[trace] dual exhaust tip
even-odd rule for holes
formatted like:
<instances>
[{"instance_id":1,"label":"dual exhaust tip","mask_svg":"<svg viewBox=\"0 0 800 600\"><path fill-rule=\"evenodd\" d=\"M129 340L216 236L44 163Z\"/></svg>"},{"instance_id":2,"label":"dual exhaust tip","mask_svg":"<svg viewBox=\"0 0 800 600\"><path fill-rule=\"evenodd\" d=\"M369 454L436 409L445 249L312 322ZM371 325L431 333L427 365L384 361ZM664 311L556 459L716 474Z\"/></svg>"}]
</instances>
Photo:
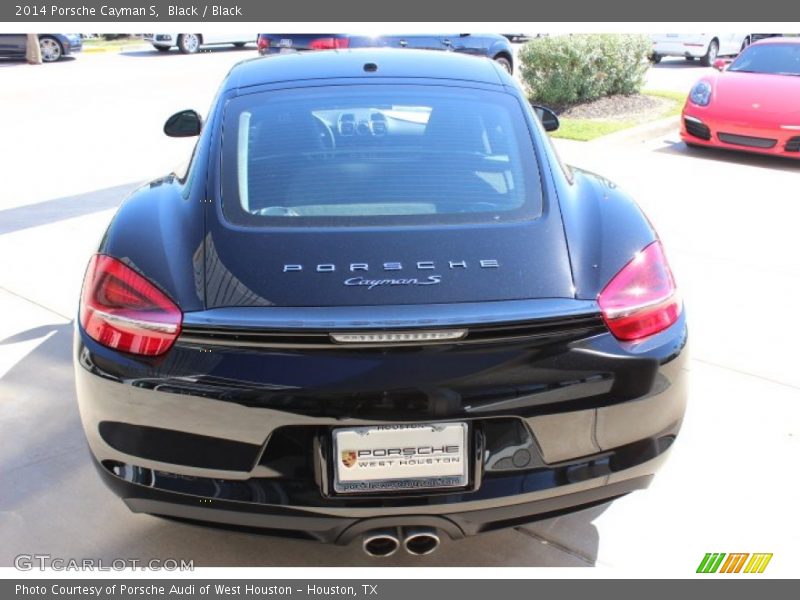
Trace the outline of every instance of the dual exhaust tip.
<instances>
[{"instance_id":1,"label":"dual exhaust tip","mask_svg":"<svg viewBox=\"0 0 800 600\"><path fill-rule=\"evenodd\" d=\"M402 546L410 555L421 556L431 554L439 547L440 539L435 529L426 527L401 528L399 535L397 529L384 529L371 531L364 535L362 546L365 553L373 557L387 557L396 553Z\"/></svg>"}]
</instances>

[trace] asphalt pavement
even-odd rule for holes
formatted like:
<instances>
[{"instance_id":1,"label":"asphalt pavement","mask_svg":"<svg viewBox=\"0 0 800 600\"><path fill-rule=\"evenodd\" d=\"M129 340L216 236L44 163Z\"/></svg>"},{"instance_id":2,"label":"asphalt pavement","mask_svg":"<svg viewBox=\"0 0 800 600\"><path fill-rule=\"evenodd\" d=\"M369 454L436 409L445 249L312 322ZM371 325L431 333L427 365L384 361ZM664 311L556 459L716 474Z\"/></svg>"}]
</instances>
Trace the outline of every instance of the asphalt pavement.
<instances>
[{"instance_id":1,"label":"asphalt pavement","mask_svg":"<svg viewBox=\"0 0 800 600\"><path fill-rule=\"evenodd\" d=\"M188 157L192 141L168 139L160 132L164 119L179 108L207 109L220 79L235 61L256 55L254 50L216 50L193 56L142 51L123 54L86 55L52 65L0 64L0 164L4 165L0 202L0 446L0 566L10 566L18 553L46 553L67 558L192 558L197 566L397 566L604 566L621 573L689 576L706 552L773 552L769 573L792 575L800 555L796 475L800 449L800 372L797 368L795 305L800 294L800 242L798 236L800 162L686 148L673 131L648 141L623 144L555 142L565 161L602 173L633 193L662 236L687 308L692 346L690 403L683 429L670 458L649 489L595 509L457 542L444 541L441 550L426 558L367 559L357 546L342 548L186 524L130 513L102 484L91 466L77 412L71 369L72 323L85 264L123 196L141 182L164 173ZM665 61L647 75L650 89L687 89L702 70Z\"/></svg>"},{"instance_id":2,"label":"asphalt pavement","mask_svg":"<svg viewBox=\"0 0 800 600\"><path fill-rule=\"evenodd\" d=\"M683 58L670 58L663 58L659 64L650 66L645 79L645 89L673 91L688 93L693 85L702 77L713 72L713 67L703 67L698 60L687 60Z\"/></svg>"}]
</instances>

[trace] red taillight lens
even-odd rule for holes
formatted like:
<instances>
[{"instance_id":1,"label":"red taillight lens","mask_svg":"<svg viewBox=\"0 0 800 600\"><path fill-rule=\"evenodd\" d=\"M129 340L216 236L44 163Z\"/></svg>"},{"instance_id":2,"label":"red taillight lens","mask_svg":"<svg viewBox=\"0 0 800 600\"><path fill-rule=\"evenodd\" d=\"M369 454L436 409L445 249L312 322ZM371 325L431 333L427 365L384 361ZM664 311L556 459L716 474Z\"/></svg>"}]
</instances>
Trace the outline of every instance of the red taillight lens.
<instances>
[{"instance_id":1,"label":"red taillight lens","mask_svg":"<svg viewBox=\"0 0 800 600\"><path fill-rule=\"evenodd\" d=\"M309 48L313 50L343 49L349 48L349 38L340 38L327 37L323 38L319 38L312 40L309 44Z\"/></svg>"},{"instance_id":2,"label":"red taillight lens","mask_svg":"<svg viewBox=\"0 0 800 600\"><path fill-rule=\"evenodd\" d=\"M269 39L264 37L259 37L257 41L257 48L260 49L264 49L269 47Z\"/></svg>"},{"instance_id":3,"label":"red taillight lens","mask_svg":"<svg viewBox=\"0 0 800 600\"><path fill-rule=\"evenodd\" d=\"M95 255L90 262L84 279L80 310L80 322L89 337L106 346L122 351L140 355L153 356L163 354L172 346L180 333L182 314L178 307L162 292L146 279L120 261L105 255Z\"/></svg>"},{"instance_id":4,"label":"red taillight lens","mask_svg":"<svg viewBox=\"0 0 800 600\"><path fill-rule=\"evenodd\" d=\"M675 283L660 242L656 241L652 243L634 257L606 286L597 298L606 323L614 336L621 340L628 341L638 340L662 331L677 321L682 309L682 303L679 297Z\"/></svg>"}]
</instances>

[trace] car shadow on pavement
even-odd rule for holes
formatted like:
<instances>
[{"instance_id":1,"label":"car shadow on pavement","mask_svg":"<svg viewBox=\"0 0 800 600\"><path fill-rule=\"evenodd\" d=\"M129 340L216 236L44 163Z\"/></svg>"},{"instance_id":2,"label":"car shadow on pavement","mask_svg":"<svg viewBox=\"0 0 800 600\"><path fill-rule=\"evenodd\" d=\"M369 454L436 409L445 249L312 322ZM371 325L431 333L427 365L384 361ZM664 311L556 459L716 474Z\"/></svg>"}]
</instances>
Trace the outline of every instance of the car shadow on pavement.
<instances>
[{"instance_id":1,"label":"car shadow on pavement","mask_svg":"<svg viewBox=\"0 0 800 600\"><path fill-rule=\"evenodd\" d=\"M665 140L666 145L654 151L658 153L686 156L703 160L722 162L760 168L790 172L800 172L800 160L781 156L772 156L718 148L689 146L681 141Z\"/></svg>"},{"instance_id":2,"label":"car shadow on pavement","mask_svg":"<svg viewBox=\"0 0 800 600\"><path fill-rule=\"evenodd\" d=\"M649 68L656 69L712 69L712 67L706 67L702 65L698 59L692 60L687 60L683 58L677 58L674 60L670 60L664 57L659 64L651 64Z\"/></svg>"},{"instance_id":3,"label":"car shadow on pavement","mask_svg":"<svg viewBox=\"0 0 800 600\"><path fill-rule=\"evenodd\" d=\"M74 389L72 365L72 324L35 327L4 339L0 344L27 343L36 338L44 339L0 378L0 478L4 485L0 500L0 566L12 566L16 555L40 553L67 559L100 558L107 564L116 559L138 560L142 564L154 559L191 560L196 566L594 566L599 546L598 530L592 522L606 509L607 504L512 529L500 530L457 541L443 540L438 552L419 558L400 551L389 558L372 558L362 552L359 540L344 548L315 542L272 537L249 530L235 530L176 521L131 512L103 484L96 473L83 435Z\"/></svg>"},{"instance_id":4,"label":"car shadow on pavement","mask_svg":"<svg viewBox=\"0 0 800 600\"><path fill-rule=\"evenodd\" d=\"M0 235L48 224L113 208L118 207L127 195L137 188L142 183L136 182L80 194L48 200L41 202L0 210Z\"/></svg>"},{"instance_id":5,"label":"car shadow on pavement","mask_svg":"<svg viewBox=\"0 0 800 600\"><path fill-rule=\"evenodd\" d=\"M40 65L28 65L26 58L19 58L15 57L11 58L7 57L0 57L0 67L39 66L52 67L61 64L61 65L73 63L77 57L73 56L63 56L55 62L43 63Z\"/></svg>"},{"instance_id":6,"label":"car shadow on pavement","mask_svg":"<svg viewBox=\"0 0 800 600\"><path fill-rule=\"evenodd\" d=\"M140 49L120 52L120 56L138 58L146 58L161 57L165 58L174 57L182 57L194 56L181 53L177 48L173 48L168 52L162 52L152 48L150 49ZM247 54L257 56L257 48L254 42L252 44L239 48L228 46L223 46L204 48L198 51L195 55L212 54L224 53L229 52Z\"/></svg>"}]
</instances>

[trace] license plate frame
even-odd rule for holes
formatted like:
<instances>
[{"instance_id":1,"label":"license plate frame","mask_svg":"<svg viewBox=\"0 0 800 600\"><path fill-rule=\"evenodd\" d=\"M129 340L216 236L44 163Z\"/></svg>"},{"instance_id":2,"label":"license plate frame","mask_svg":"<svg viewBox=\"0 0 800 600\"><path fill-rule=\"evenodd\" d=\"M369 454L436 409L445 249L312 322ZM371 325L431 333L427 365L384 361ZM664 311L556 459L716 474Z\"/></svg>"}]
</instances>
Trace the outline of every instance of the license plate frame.
<instances>
[{"instance_id":1,"label":"license plate frame","mask_svg":"<svg viewBox=\"0 0 800 600\"><path fill-rule=\"evenodd\" d=\"M390 424L333 428L330 433L331 457L329 463L334 493L343 495L368 494L436 493L463 489L469 486L472 466L471 451L471 429L469 421L454 421L442 423Z\"/></svg>"}]
</instances>

